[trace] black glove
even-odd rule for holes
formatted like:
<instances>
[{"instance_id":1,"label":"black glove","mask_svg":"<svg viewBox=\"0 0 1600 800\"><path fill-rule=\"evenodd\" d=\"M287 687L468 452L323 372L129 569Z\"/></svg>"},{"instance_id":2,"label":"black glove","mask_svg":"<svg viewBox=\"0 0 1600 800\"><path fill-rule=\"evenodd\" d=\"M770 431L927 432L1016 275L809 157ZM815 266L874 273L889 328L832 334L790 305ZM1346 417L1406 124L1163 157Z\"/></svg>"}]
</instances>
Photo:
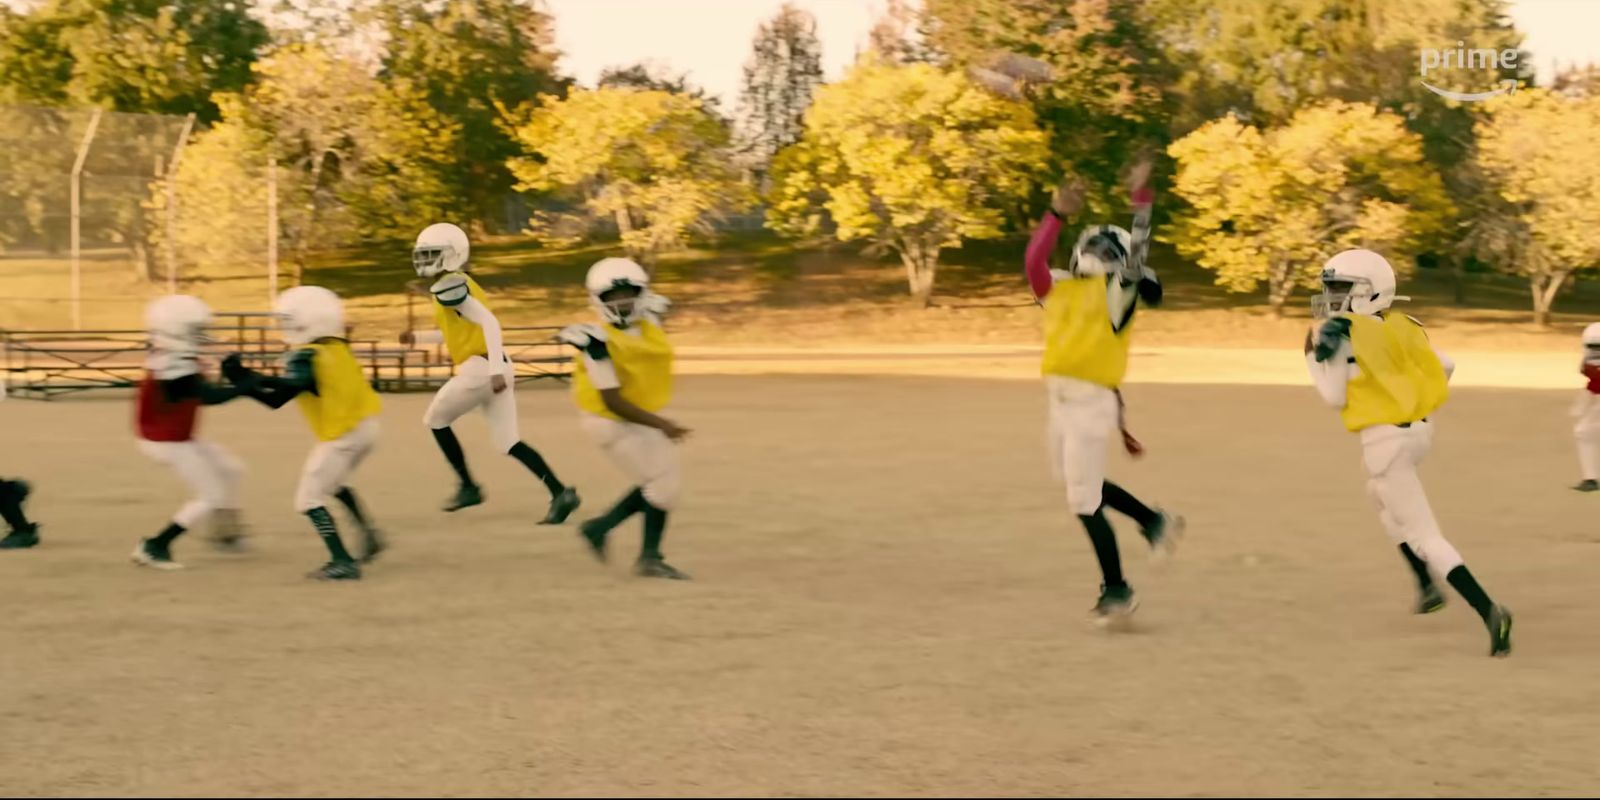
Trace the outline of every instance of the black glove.
<instances>
[{"instance_id":1,"label":"black glove","mask_svg":"<svg viewBox=\"0 0 1600 800\"><path fill-rule=\"evenodd\" d=\"M1338 350L1341 343L1349 338L1351 329L1351 323L1349 319L1344 317L1335 317L1326 321L1321 327L1318 333L1314 348L1316 360L1320 362L1324 362L1333 357Z\"/></svg>"},{"instance_id":2,"label":"black glove","mask_svg":"<svg viewBox=\"0 0 1600 800\"><path fill-rule=\"evenodd\" d=\"M231 383L242 388L250 388L254 383L257 376L255 372L244 366L240 355L236 353L228 356L222 361L220 366L222 375Z\"/></svg>"}]
</instances>

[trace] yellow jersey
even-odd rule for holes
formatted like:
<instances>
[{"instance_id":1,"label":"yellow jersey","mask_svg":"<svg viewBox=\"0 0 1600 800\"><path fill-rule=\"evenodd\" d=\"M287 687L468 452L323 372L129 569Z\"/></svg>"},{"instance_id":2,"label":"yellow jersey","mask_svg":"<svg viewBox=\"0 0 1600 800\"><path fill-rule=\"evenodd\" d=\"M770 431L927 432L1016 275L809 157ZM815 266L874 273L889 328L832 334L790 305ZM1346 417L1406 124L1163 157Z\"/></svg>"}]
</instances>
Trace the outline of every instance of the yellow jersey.
<instances>
[{"instance_id":1,"label":"yellow jersey","mask_svg":"<svg viewBox=\"0 0 1600 800\"><path fill-rule=\"evenodd\" d=\"M636 333L628 332L609 324L602 327L604 338L594 337L584 351L592 360L609 362L615 371L622 397L645 411L654 413L666 407L671 400L673 385L673 350L663 329L655 321L643 320L634 325ZM598 388L589 374L584 358L575 361L573 386L575 403L583 411L613 419L621 419L606 407Z\"/></svg>"},{"instance_id":2,"label":"yellow jersey","mask_svg":"<svg viewBox=\"0 0 1600 800\"><path fill-rule=\"evenodd\" d=\"M303 353L309 353L311 373L315 381L315 392L301 392L296 399L314 434L322 441L332 441L348 433L365 420L380 413L382 406L380 397L373 388L347 342L341 339L322 339L308 346Z\"/></svg>"},{"instance_id":3,"label":"yellow jersey","mask_svg":"<svg viewBox=\"0 0 1600 800\"><path fill-rule=\"evenodd\" d=\"M1347 429L1354 432L1376 425L1399 425L1419 421L1439 408L1448 397L1447 375L1419 323L1405 315L1376 318L1359 315L1345 315L1351 322L1350 339L1352 356L1359 373L1349 381L1341 417Z\"/></svg>"},{"instance_id":4,"label":"yellow jersey","mask_svg":"<svg viewBox=\"0 0 1600 800\"><path fill-rule=\"evenodd\" d=\"M1129 351L1131 320L1119 330L1113 330L1107 296L1107 281L1102 275L1059 279L1054 282L1044 300L1045 324L1045 349L1041 367L1041 375L1070 377L1114 389L1119 386L1126 373Z\"/></svg>"},{"instance_id":5,"label":"yellow jersey","mask_svg":"<svg viewBox=\"0 0 1600 800\"><path fill-rule=\"evenodd\" d=\"M456 308L469 297L474 298L487 307L486 296L480 286L468 275L462 272L450 272L441 277L431 288L434 302L434 314L436 325L441 332L453 363L458 365L475 356L487 357L488 351L486 340L481 326L464 318Z\"/></svg>"}]
</instances>

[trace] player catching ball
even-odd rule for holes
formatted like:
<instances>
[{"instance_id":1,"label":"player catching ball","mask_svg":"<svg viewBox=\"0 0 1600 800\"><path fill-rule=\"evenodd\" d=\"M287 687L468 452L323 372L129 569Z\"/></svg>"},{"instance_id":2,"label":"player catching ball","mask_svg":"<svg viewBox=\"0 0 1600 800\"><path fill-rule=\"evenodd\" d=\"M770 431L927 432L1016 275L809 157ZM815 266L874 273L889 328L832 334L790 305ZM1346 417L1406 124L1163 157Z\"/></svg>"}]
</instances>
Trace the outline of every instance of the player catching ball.
<instances>
[{"instance_id":1,"label":"player catching ball","mask_svg":"<svg viewBox=\"0 0 1600 800\"><path fill-rule=\"evenodd\" d=\"M1346 428L1361 438L1368 493L1378 508L1379 519L1418 579L1420 595L1417 613L1437 612L1445 603L1434 578L1442 575L1480 615L1490 634L1490 656L1505 656L1511 652L1512 613L1491 600L1439 529L1416 469L1432 447L1433 427L1430 417L1446 401L1453 362L1433 349L1420 323L1407 315L1387 313L1397 294L1393 267L1379 254L1369 250L1354 249L1338 253L1323 266L1323 292L1314 299L1315 316L1321 321L1314 334L1308 330L1304 345L1307 366L1320 396L1339 411Z\"/></svg>"},{"instance_id":2,"label":"player catching ball","mask_svg":"<svg viewBox=\"0 0 1600 800\"><path fill-rule=\"evenodd\" d=\"M1026 252L1026 275L1044 314L1045 350L1041 369L1049 403L1048 444L1053 467L1066 486L1068 504L1084 526L1104 576L1100 596L1092 612L1099 621L1108 622L1130 614L1137 606L1133 591L1123 576L1117 540L1103 509L1108 506L1135 520L1148 544L1159 554L1170 552L1182 530L1183 519L1148 506L1105 477L1108 439L1119 429L1129 455L1139 456L1144 449L1125 428L1120 385L1126 372L1133 319L1140 299L1153 306L1161 301L1161 286L1154 272L1146 264L1153 193L1147 185L1151 164L1142 161L1131 170L1129 184L1135 213L1132 233L1114 225L1093 225L1082 230L1063 268L1050 262L1064 222L1082 207L1083 187L1070 179L1056 192L1050 209L1037 226Z\"/></svg>"}]
</instances>

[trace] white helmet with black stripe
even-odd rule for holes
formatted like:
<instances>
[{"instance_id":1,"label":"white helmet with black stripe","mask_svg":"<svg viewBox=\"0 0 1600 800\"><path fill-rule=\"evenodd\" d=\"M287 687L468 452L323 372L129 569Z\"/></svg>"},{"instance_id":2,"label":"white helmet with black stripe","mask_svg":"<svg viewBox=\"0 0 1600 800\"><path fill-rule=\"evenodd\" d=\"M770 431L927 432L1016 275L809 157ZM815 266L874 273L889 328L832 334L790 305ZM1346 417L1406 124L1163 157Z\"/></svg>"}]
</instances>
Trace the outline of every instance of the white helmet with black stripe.
<instances>
[{"instance_id":1,"label":"white helmet with black stripe","mask_svg":"<svg viewBox=\"0 0 1600 800\"><path fill-rule=\"evenodd\" d=\"M470 245L466 233L459 227L450 223L436 223L425 228L418 236L413 249L412 260L417 276L430 277L447 272L459 271L468 263Z\"/></svg>"}]
</instances>

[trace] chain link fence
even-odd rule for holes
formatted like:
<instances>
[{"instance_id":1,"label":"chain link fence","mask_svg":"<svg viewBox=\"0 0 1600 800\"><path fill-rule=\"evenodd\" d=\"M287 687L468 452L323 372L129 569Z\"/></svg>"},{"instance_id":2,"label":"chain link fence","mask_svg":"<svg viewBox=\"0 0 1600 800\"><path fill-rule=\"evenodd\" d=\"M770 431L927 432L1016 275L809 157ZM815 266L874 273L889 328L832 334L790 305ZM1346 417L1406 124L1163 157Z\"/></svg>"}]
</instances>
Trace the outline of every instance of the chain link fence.
<instances>
[{"instance_id":1,"label":"chain link fence","mask_svg":"<svg viewBox=\"0 0 1600 800\"><path fill-rule=\"evenodd\" d=\"M147 299L173 290L192 291L220 306L262 307L267 300L265 276L275 249L268 164L243 164L238 157L191 164L195 130L193 117L119 113L100 109L0 106L0 328L69 329L138 327ZM244 294L231 284L255 277L254 293ZM209 149L225 150L227 142L212 142Z\"/></svg>"}]
</instances>

